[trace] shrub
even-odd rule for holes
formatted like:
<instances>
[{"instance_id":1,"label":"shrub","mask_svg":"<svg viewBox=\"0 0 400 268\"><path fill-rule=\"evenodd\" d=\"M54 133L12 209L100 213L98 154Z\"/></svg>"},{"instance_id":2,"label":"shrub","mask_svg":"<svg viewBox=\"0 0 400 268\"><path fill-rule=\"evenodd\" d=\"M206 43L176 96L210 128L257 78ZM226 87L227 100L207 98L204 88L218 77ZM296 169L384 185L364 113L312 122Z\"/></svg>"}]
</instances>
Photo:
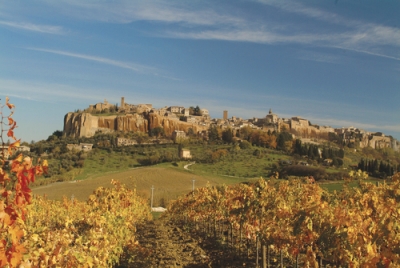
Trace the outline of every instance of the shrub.
<instances>
[{"instance_id":1,"label":"shrub","mask_svg":"<svg viewBox=\"0 0 400 268\"><path fill-rule=\"evenodd\" d=\"M321 168L316 168L307 166L295 165L290 165L282 168L281 175L282 176L284 177L289 176L313 176L315 180L327 179L327 174L325 170Z\"/></svg>"},{"instance_id":2,"label":"shrub","mask_svg":"<svg viewBox=\"0 0 400 268\"><path fill-rule=\"evenodd\" d=\"M348 177L349 176L347 172L341 171L340 172L332 173L328 174L327 177L328 180L341 180Z\"/></svg>"},{"instance_id":3,"label":"shrub","mask_svg":"<svg viewBox=\"0 0 400 268\"><path fill-rule=\"evenodd\" d=\"M240 141L239 147L242 149L250 149L252 147L251 143L245 140L241 142Z\"/></svg>"}]
</instances>

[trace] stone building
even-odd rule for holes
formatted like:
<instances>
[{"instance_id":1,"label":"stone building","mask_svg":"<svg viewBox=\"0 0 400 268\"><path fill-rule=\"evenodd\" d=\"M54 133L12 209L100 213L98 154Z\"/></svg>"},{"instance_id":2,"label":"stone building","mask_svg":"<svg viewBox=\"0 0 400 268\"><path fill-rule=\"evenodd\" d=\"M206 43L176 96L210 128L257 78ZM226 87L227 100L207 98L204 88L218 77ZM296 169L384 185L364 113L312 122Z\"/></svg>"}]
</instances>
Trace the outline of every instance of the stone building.
<instances>
[{"instance_id":1,"label":"stone building","mask_svg":"<svg viewBox=\"0 0 400 268\"><path fill-rule=\"evenodd\" d=\"M136 145L139 143L136 140L125 138L118 137L117 140L117 146L129 146Z\"/></svg>"},{"instance_id":2,"label":"stone building","mask_svg":"<svg viewBox=\"0 0 400 268\"><path fill-rule=\"evenodd\" d=\"M169 111L173 113L177 113L182 114L185 109L184 107L180 106L170 106L168 109Z\"/></svg>"},{"instance_id":3,"label":"stone building","mask_svg":"<svg viewBox=\"0 0 400 268\"><path fill-rule=\"evenodd\" d=\"M183 115L185 116L189 116L190 114L190 110L187 108L186 107L183 111Z\"/></svg>"},{"instance_id":4,"label":"stone building","mask_svg":"<svg viewBox=\"0 0 400 268\"><path fill-rule=\"evenodd\" d=\"M106 109L110 109L110 108L115 105L113 105L109 103L108 102L105 98L104 103L98 103L92 106L94 110L98 111L102 111Z\"/></svg>"},{"instance_id":5,"label":"stone building","mask_svg":"<svg viewBox=\"0 0 400 268\"><path fill-rule=\"evenodd\" d=\"M176 130L172 132L172 138L175 143L187 138L186 133L184 131Z\"/></svg>"},{"instance_id":6,"label":"stone building","mask_svg":"<svg viewBox=\"0 0 400 268\"><path fill-rule=\"evenodd\" d=\"M201 115L205 116L209 116L209 111L208 110L203 108L204 109L200 109L200 111Z\"/></svg>"},{"instance_id":7,"label":"stone building","mask_svg":"<svg viewBox=\"0 0 400 268\"><path fill-rule=\"evenodd\" d=\"M223 112L223 120L227 120L228 118L228 112L229 111L225 110Z\"/></svg>"},{"instance_id":8,"label":"stone building","mask_svg":"<svg viewBox=\"0 0 400 268\"><path fill-rule=\"evenodd\" d=\"M390 148L392 147L392 143L391 138L386 136L382 133L375 133L371 135L369 139L369 146L375 149Z\"/></svg>"},{"instance_id":9,"label":"stone building","mask_svg":"<svg viewBox=\"0 0 400 268\"><path fill-rule=\"evenodd\" d=\"M26 146L20 146L15 149L19 152L30 152L30 147Z\"/></svg>"},{"instance_id":10,"label":"stone building","mask_svg":"<svg viewBox=\"0 0 400 268\"><path fill-rule=\"evenodd\" d=\"M277 124L278 122L278 116L276 114L272 113L272 108L271 110L270 108L269 113L266 117L266 123L269 124Z\"/></svg>"},{"instance_id":11,"label":"stone building","mask_svg":"<svg viewBox=\"0 0 400 268\"><path fill-rule=\"evenodd\" d=\"M69 150L86 151L91 151L93 146L93 144L83 143L78 144L80 145L76 144L67 144L67 149Z\"/></svg>"}]
</instances>

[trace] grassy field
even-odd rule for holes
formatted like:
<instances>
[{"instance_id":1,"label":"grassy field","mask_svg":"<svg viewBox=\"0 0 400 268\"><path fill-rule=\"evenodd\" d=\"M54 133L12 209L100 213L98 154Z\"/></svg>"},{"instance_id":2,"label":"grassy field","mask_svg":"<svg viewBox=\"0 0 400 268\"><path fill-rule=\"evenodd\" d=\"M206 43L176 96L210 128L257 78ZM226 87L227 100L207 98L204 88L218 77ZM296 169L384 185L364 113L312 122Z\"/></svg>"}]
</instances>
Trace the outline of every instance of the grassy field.
<instances>
[{"instance_id":1,"label":"grassy field","mask_svg":"<svg viewBox=\"0 0 400 268\"><path fill-rule=\"evenodd\" d=\"M185 170L184 165L191 162L168 162L154 166L140 167L138 160L148 157L154 154L165 156L177 155L177 145L149 146L142 146L127 148L121 148L117 150L107 149L96 149L87 155L83 169L73 169L74 174L68 174L70 177L69 181L53 183L45 186L38 186L32 190L34 194L45 195L50 199L62 200L63 196L70 198L75 198L82 201L86 199L98 186L111 187L110 183L112 179L120 181L131 188L136 188L140 195L150 200L151 187L154 186L154 206L163 206L180 195L190 193L195 179L195 187L204 187L208 181L211 185L224 184L233 184L257 179L261 177L268 178L272 170L279 165L280 160L290 159L290 156L278 151L257 147L235 150L230 145L204 145L198 144L189 146L191 153L195 159L204 159L214 151L220 149L226 149L228 153L218 161L213 163L197 162L189 167L190 170ZM341 190L342 182L321 184L327 191ZM334 169L327 172L335 172ZM38 180L46 180L45 177Z\"/></svg>"},{"instance_id":2,"label":"grassy field","mask_svg":"<svg viewBox=\"0 0 400 268\"><path fill-rule=\"evenodd\" d=\"M106 187L111 187L111 179L117 180L131 188L136 188L140 195L150 200L151 191L151 187L154 186L153 206L165 206L171 200L175 199L177 196L189 193L192 189L194 180L195 187L204 187L209 183L210 185L225 184L232 184L247 180L235 178L220 176L214 176L209 173L205 176L199 175L190 171L185 170L180 166L177 167L169 163L150 167L137 168L121 171L106 172L101 175L83 180L70 181L66 182L54 183L49 185L37 187L32 189L34 195L46 195L48 199L62 200L63 196L70 198L75 198L81 201L86 200L91 193L97 188L101 186Z\"/></svg>"},{"instance_id":3,"label":"grassy field","mask_svg":"<svg viewBox=\"0 0 400 268\"><path fill-rule=\"evenodd\" d=\"M170 201L176 199L179 195L184 195L191 192L193 185L193 179L195 188L199 187L203 187L208 184L213 185L218 185L225 184L227 185L256 180L260 177L236 177L227 175L217 174L223 172L226 168L218 171L218 166L225 164L230 165L226 161L217 165L207 164L198 164L190 165L188 170L184 170L184 166L190 162L180 162L176 164L166 163L148 167L133 168L119 171L117 170L99 173L95 177L93 174L88 178L84 180L78 180L56 183L38 187L32 189L34 195L46 195L48 199L62 200L64 196L69 199L74 198L81 201L86 200L93 191L100 186L107 187L112 187L111 180L117 180L126 185L132 189L136 189L141 196L149 200L150 205L151 188L154 187L153 194L153 207L161 206L165 207ZM322 188L330 192L339 191L343 188L344 181L339 181L335 182L327 182L319 184ZM256 169L261 164L256 162L252 167ZM357 187L357 182L353 181L350 186ZM367 180L367 182L375 183L379 180ZM237 172L236 174L240 174L240 167Z\"/></svg>"},{"instance_id":4,"label":"grassy field","mask_svg":"<svg viewBox=\"0 0 400 268\"><path fill-rule=\"evenodd\" d=\"M231 152L216 163L198 163L190 168L197 174L216 174L236 177L248 179L251 178L268 177L274 166L279 165L279 160L289 159L289 156L276 151L263 148L259 149L261 154L256 156L252 153L258 148L251 148L253 149L240 150L236 152ZM195 150L192 154L196 154Z\"/></svg>"}]
</instances>

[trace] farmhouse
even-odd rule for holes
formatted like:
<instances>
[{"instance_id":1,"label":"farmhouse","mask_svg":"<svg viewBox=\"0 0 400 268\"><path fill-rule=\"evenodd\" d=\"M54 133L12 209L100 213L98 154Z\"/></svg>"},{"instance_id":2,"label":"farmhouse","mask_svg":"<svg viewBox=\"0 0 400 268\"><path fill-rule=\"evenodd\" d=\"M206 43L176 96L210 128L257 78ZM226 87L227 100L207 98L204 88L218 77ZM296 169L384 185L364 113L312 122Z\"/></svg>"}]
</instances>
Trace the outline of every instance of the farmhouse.
<instances>
[{"instance_id":1,"label":"farmhouse","mask_svg":"<svg viewBox=\"0 0 400 268\"><path fill-rule=\"evenodd\" d=\"M138 142L136 140L125 138L118 137L117 140L117 146L129 146L138 144Z\"/></svg>"},{"instance_id":2,"label":"farmhouse","mask_svg":"<svg viewBox=\"0 0 400 268\"><path fill-rule=\"evenodd\" d=\"M190 151L191 150L185 149L181 149L180 152L180 158L185 159L191 159L192 157Z\"/></svg>"}]
</instances>

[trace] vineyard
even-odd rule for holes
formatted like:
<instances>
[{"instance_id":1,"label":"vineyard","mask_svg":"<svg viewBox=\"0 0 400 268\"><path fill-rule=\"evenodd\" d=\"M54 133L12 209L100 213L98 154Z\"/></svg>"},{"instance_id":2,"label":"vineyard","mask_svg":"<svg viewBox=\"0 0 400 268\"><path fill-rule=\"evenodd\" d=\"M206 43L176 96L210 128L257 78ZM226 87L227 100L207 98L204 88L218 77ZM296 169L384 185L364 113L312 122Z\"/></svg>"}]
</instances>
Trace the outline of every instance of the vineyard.
<instances>
[{"instance_id":1,"label":"vineyard","mask_svg":"<svg viewBox=\"0 0 400 268\"><path fill-rule=\"evenodd\" d=\"M130 190L116 181L112 181L113 188L99 187L89 198L87 202L79 202L75 200L52 201L39 197L33 198L29 184L34 182L36 177L46 173L48 166L47 161L35 160L21 153L9 163L6 156L15 154L21 142L14 135L14 129L18 126L12 117L15 107L6 97L5 105L1 106L1 133L6 132L8 137L14 141L5 148L2 134L0 135L2 144L0 178L0 267L110 267L122 264L130 265L139 249L135 235L137 223L150 219L151 215L146 200L138 196L135 190ZM8 114L3 111L8 108Z\"/></svg>"},{"instance_id":2,"label":"vineyard","mask_svg":"<svg viewBox=\"0 0 400 268\"><path fill-rule=\"evenodd\" d=\"M112 180L112 188L98 187L85 203L76 199L50 200L44 197L33 197L29 186L37 177L47 172L48 166L47 161L35 160L19 153L10 163L4 160L6 154L13 155L21 142L13 135L16 124L12 117L15 108L6 97L6 103L1 108L1 131L14 141L5 149L2 134L0 137L3 145L0 177L0 267L163 267L167 265L174 267L316 267L398 267L400 263L400 173L395 174L389 183L374 184L362 182L368 177L364 171L350 172L343 190L339 192L330 193L324 190L310 177L281 180L273 178L226 186L209 186L198 188L170 203L167 213L156 224L152 221L147 199L140 196L136 190L129 189L116 180ZM358 181L358 187L347 186L351 181ZM2 110L6 107L11 111L7 116Z\"/></svg>"},{"instance_id":3,"label":"vineyard","mask_svg":"<svg viewBox=\"0 0 400 268\"><path fill-rule=\"evenodd\" d=\"M350 174L356 179L360 179L359 188L348 187L339 193L331 194L325 191L310 178L281 181L259 179L258 183L228 186L200 188L173 203L169 208L169 216L178 224L182 224L191 232L214 237L224 251L235 252L238 257L246 260L250 266L261 267L326 267L398 267L400 263L399 223L400 209L400 174L396 175L392 184L377 185L360 182L365 175L361 172Z\"/></svg>"},{"instance_id":4,"label":"vineyard","mask_svg":"<svg viewBox=\"0 0 400 268\"><path fill-rule=\"evenodd\" d=\"M128 264L133 261L138 245L135 235L136 231L136 225L142 221L150 219L151 215L146 200L137 196L136 191L127 189L118 182L113 181L114 188L98 188L89 198L87 202L80 202L73 200L64 199L63 202L48 200L38 197L33 199L33 203L28 208L28 215L25 222L27 237L25 245L29 252L28 264L34 267L111 267L123 263Z\"/></svg>"}]
</instances>

